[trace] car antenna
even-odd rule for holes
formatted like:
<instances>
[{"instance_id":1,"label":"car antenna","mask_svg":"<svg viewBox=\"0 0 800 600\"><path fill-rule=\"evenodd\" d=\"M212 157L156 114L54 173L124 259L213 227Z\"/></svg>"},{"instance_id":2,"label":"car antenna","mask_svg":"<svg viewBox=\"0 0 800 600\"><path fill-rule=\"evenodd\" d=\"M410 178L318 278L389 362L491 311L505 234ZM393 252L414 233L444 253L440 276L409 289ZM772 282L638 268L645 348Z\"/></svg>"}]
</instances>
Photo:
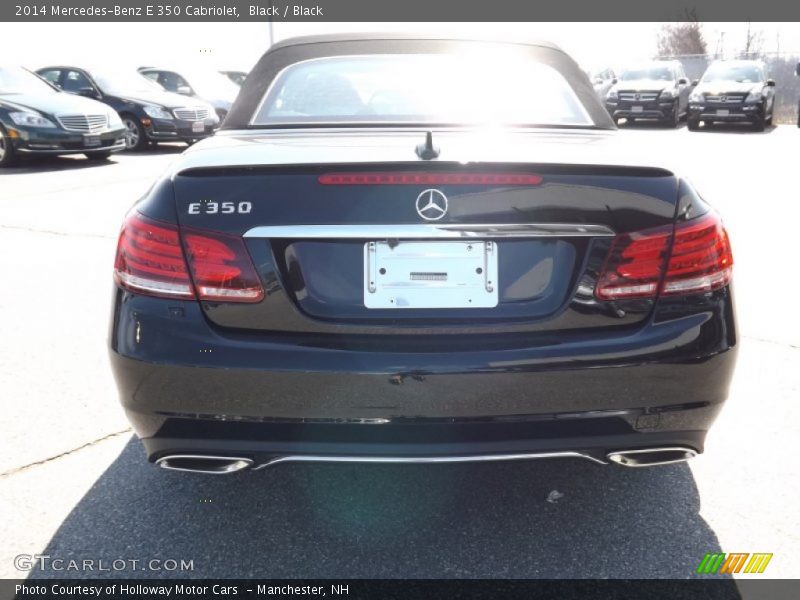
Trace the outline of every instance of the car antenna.
<instances>
[{"instance_id":1,"label":"car antenna","mask_svg":"<svg viewBox=\"0 0 800 600\"><path fill-rule=\"evenodd\" d=\"M427 131L426 133L425 142L417 145L415 150L417 155L424 160L430 160L438 157L440 153L439 148L433 146L432 131Z\"/></svg>"}]
</instances>

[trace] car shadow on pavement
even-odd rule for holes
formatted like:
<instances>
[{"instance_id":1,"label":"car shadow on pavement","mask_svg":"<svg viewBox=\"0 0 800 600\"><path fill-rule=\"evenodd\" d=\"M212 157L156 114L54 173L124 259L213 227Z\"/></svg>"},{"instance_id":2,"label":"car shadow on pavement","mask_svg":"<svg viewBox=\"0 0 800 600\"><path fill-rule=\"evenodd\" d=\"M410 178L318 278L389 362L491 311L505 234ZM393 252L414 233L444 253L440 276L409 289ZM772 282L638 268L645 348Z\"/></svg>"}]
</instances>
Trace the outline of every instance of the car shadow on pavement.
<instances>
[{"instance_id":1,"label":"car shadow on pavement","mask_svg":"<svg viewBox=\"0 0 800 600\"><path fill-rule=\"evenodd\" d=\"M81 155L59 156L26 156L22 157L11 167L0 170L0 176L17 175L28 175L34 173L40 173L108 166L116 164L115 157L113 153L108 159L102 160L91 160L86 158Z\"/></svg>"},{"instance_id":2,"label":"car shadow on pavement","mask_svg":"<svg viewBox=\"0 0 800 600\"><path fill-rule=\"evenodd\" d=\"M13 175L28 175L34 173L41 173L109 166L117 164L116 158L122 153L127 157L136 157L160 155L173 155L181 153L187 148L186 144L160 144L156 146L151 146L145 151L133 153L132 152L114 153L106 160L91 160L81 155L47 156L22 156L14 166L0 170L0 176Z\"/></svg>"},{"instance_id":3,"label":"car shadow on pavement","mask_svg":"<svg viewBox=\"0 0 800 600\"><path fill-rule=\"evenodd\" d=\"M685 119L681 120L676 126L655 120L651 120L647 119L643 120L640 119L632 122L626 120L618 125L618 129L658 129L677 130L686 128L686 123Z\"/></svg>"},{"instance_id":4,"label":"car shadow on pavement","mask_svg":"<svg viewBox=\"0 0 800 600\"><path fill-rule=\"evenodd\" d=\"M752 129L750 125L737 123L715 123L710 126L703 124L697 132L701 133L705 132L710 133L731 133L738 134L745 133L755 135L767 135L771 133L776 129L776 125L767 125L763 131L756 131Z\"/></svg>"},{"instance_id":5,"label":"car shadow on pavement","mask_svg":"<svg viewBox=\"0 0 800 600\"><path fill-rule=\"evenodd\" d=\"M431 465L287 464L260 471L215 476L163 471L147 463L140 442L133 438L67 517L44 550L44 555L66 559L142 560L137 570L94 573L33 571L31 577L127 576L131 577L408 578L691 578L705 553L721 551L716 536L698 513L700 501L691 470L684 464L648 469L606 467L575 459L499 463ZM148 559L193 561L193 571L149 572L141 569Z\"/></svg>"},{"instance_id":6,"label":"car shadow on pavement","mask_svg":"<svg viewBox=\"0 0 800 600\"><path fill-rule=\"evenodd\" d=\"M165 143L151 144L144 150L133 152L125 152L126 157L142 157L158 155L162 155L179 154L186 150L189 146L184 143L174 143Z\"/></svg>"}]
</instances>

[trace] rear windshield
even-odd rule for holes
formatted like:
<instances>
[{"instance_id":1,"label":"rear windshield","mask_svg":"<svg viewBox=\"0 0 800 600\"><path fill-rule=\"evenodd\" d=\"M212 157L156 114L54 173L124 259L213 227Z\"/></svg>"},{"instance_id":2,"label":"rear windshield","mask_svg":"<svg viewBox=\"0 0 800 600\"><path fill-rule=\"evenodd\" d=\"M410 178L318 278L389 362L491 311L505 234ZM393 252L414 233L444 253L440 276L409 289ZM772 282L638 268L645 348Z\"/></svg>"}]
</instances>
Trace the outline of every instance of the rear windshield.
<instances>
[{"instance_id":1,"label":"rear windshield","mask_svg":"<svg viewBox=\"0 0 800 600\"><path fill-rule=\"evenodd\" d=\"M287 67L270 87L252 121L252 125L383 123L414 124L418 123L588 127L595 125L572 87L558 71L544 64L516 55L505 56L499 61L488 55L415 54L387 55L328 57L301 62Z\"/></svg>"}]
</instances>

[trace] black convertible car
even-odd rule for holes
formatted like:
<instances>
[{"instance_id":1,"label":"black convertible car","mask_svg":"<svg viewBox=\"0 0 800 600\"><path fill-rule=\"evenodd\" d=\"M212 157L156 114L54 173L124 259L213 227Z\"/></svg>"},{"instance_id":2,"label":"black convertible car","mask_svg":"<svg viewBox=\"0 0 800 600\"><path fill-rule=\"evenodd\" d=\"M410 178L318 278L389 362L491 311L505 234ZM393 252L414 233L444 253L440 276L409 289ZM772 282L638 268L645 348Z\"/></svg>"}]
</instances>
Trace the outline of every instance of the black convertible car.
<instances>
[{"instance_id":1,"label":"black convertible car","mask_svg":"<svg viewBox=\"0 0 800 600\"><path fill-rule=\"evenodd\" d=\"M189 149L131 210L119 235L110 340L111 360L121 400L152 462L171 469L220 474L292 461L439 462L576 457L598 463L640 466L683 461L703 451L705 435L725 401L735 361L737 339L731 286L732 253L722 221L685 179L644 154L627 152L588 79L575 62L555 46L430 39L385 35L300 38L273 45L248 77L219 134Z\"/></svg>"},{"instance_id":2,"label":"black convertible car","mask_svg":"<svg viewBox=\"0 0 800 600\"><path fill-rule=\"evenodd\" d=\"M72 96L60 92L31 72L19 67L0 67L0 167L11 166L20 155L60 155L81 153L90 159L106 159L114 152L124 149L124 127L116 112L96 101Z\"/></svg>"},{"instance_id":3,"label":"black convertible car","mask_svg":"<svg viewBox=\"0 0 800 600\"><path fill-rule=\"evenodd\" d=\"M146 148L149 143L170 142L174 141L192 143L212 135L219 125L219 119L213 108L205 102L177 94L167 92L159 85L150 81L134 71L123 71L107 68L85 68L70 66L53 66L40 69L36 72L48 81L67 92L96 99L112 107L120 116L126 128L125 144L128 150L138 151Z\"/></svg>"}]
</instances>

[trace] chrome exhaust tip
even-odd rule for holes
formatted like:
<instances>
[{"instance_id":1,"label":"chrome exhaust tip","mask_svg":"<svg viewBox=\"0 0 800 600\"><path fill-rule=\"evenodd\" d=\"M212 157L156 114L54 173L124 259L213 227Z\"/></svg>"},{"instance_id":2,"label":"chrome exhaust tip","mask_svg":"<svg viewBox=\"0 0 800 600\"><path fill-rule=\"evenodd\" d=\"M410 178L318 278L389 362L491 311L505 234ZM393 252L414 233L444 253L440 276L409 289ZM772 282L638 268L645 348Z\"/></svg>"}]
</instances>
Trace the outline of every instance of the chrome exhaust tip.
<instances>
[{"instance_id":1,"label":"chrome exhaust tip","mask_svg":"<svg viewBox=\"0 0 800 600\"><path fill-rule=\"evenodd\" d=\"M253 463L251 459L247 458L224 456L194 455L168 455L155 460L156 464L160 467L169 470L209 474L229 474L250 468Z\"/></svg>"},{"instance_id":2,"label":"chrome exhaust tip","mask_svg":"<svg viewBox=\"0 0 800 600\"><path fill-rule=\"evenodd\" d=\"M693 449L686 447L663 447L656 448L616 451L607 454L608 460L617 464L627 467L644 467L671 464L686 461L696 456L697 452Z\"/></svg>"}]
</instances>

